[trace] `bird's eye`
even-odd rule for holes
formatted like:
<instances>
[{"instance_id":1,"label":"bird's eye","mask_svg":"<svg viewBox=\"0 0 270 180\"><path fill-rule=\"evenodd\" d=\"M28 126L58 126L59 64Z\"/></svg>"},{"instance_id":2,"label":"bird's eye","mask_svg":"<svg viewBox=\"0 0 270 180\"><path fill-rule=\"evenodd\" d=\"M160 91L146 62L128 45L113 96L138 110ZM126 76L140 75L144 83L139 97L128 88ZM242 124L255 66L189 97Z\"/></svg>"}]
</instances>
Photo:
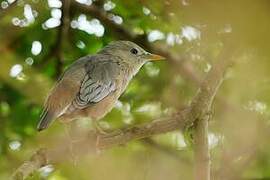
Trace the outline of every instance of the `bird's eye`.
<instances>
[{"instance_id":1,"label":"bird's eye","mask_svg":"<svg viewBox=\"0 0 270 180\"><path fill-rule=\"evenodd\" d=\"M130 51L131 53L135 55L138 54L138 50L134 48L133 47Z\"/></svg>"}]
</instances>

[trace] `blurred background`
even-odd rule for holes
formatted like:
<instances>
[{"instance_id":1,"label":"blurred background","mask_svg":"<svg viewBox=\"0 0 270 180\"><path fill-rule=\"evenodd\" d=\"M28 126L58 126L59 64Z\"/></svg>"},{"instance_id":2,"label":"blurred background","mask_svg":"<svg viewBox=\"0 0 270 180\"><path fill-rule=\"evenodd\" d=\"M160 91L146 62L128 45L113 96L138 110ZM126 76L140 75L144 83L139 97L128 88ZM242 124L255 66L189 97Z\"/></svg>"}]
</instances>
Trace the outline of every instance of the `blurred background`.
<instances>
[{"instance_id":1,"label":"blurred background","mask_svg":"<svg viewBox=\"0 0 270 180\"><path fill-rule=\"evenodd\" d=\"M213 116L209 123L210 127L208 137L211 156L211 176L215 179L270 179L270 120L270 2L266 0L229 0L223 1L211 0L207 1L187 0L66 0L0 0L0 179L8 179L12 173L40 147L48 147L52 144L57 145L57 138L68 136L66 127L56 121L46 132L38 133L36 127L44 100L48 92L61 73L73 62L80 57L95 53L111 41L122 39L133 41L150 51L167 57L167 62L147 63L132 81L127 90L117 103L115 108L101 122L102 127L110 129L116 129L150 121L156 118L176 112L189 105L199 86L200 82L218 59L219 52L226 47L223 42L223 37L229 37L230 43L237 48L236 63L226 74L224 82L219 90L213 105ZM144 140L131 142L122 147L115 147L100 153L76 154L62 154L63 161L40 169L30 179L67 180L71 179L88 180L160 180L193 179L193 170L194 166L192 128L182 132L178 131L155 136ZM92 129L91 121L79 120L71 124L72 129Z\"/></svg>"}]
</instances>

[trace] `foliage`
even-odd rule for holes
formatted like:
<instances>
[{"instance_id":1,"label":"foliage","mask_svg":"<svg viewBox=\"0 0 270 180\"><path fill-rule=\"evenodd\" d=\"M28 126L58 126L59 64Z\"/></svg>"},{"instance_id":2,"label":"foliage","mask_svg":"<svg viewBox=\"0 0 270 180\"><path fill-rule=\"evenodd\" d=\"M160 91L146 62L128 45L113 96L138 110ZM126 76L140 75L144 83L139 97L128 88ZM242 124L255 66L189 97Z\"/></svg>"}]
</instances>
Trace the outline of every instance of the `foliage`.
<instances>
[{"instance_id":1,"label":"foliage","mask_svg":"<svg viewBox=\"0 0 270 180\"><path fill-rule=\"evenodd\" d=\"M268 146L270 105L269 82L270 55L269 46L269 2L265 0L252 1L246 0L217 2L213 0L206 2L191 0L144 1L140 0L131 1L115 0L110 1L96 0L83 2L92 2L92 5L82 5L88 7L92 7L106 15L116 26L125 29L137 38L127 40L138 40L142 46L148 45L149 50L158 50L150 47L160 47L160 51L155 53L165 52L176 56L178 61L174 62L170 59L165 62L150 63L145 65L138 75L134 78L116 106L100 123L104 128L115 129L151 121L156 118L170 114L186 107L194 96L198 87L197 76L201 80L211 68L223 46L223 36L229 36L231 43L239 49L236 55L237 62L234 67L227 72L224 83L216 98L208 137L211 153L213 176L226 176L232 172L239 178L266 178L270 176L269 145ZM90 13L79 8L77 1L71 1L68 15L63 12L66 1L52 1L63 5L54 9L49 1L33 0L22 0L16 1L0 0L0 50L1 54L0 67L0 179L7 179L22 162L30 157L37 147L52 145L56 137L67 136L66 127L56 121L46 132L36 133L36 127L46 94L63 71L73 62L80 57L95 53L111 41L127 37L112 25L106 22L96 14ZM193 142L191 136L193 127L185 132L173 132L152 137L155 146L141 141L132 142L122 147L116 147L99 154L91 153L82 157L71 152L66 155L66 160L58 164L42 169L28 179L48 178L53 179L193 179ZM85 129L92 129L91 121L79 120L69 126ZM59 9L68 20L68 25L64 25L63 20L58 17ZM36 54L35 50L34 41L40 42L42 46L41 51ZM79 20L90 23L93 33L85 24L79 25ZM54 26L59 22L58 26L50 28L45 26ZM49 23L48 18L55 23Z\"/></svg>"}]
</instances>

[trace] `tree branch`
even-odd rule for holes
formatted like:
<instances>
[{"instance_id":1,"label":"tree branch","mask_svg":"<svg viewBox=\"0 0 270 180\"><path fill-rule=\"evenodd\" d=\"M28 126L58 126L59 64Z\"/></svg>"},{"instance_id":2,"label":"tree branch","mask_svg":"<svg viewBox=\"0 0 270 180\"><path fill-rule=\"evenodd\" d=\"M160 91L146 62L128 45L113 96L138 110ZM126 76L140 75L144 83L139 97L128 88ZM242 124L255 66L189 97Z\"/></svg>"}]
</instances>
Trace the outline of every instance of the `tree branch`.
<instances>
[{"instance_id":1,"label":"tree branch","mask_svg":"<svg viewBox=\"0 0 270 180\"><path fill-rule=\"evenodd\" d=\"M125 144L132 140L136 140L155 135L177 130L182 129L193 124L193 123L206 117L212 104L213 100L220 85L223 79L223 75L225 71L230 64L232 60L225 60L227 53L222 53L221 60L218 61L207 75L201 86L189 107L169 117L166 117L155 120L152 122L139 125L129 128L124 129L104 135L98 135L92 132L85 136L75 142L73 151L79 151L75 154L80 154L88 152L90 150L101 149L105 149L117 145ZM23 175L19 175L19 177L26 177L37 169L48 163L57 162L62 161L60 154L64 154L68 151L65 144L61 146L57 142L57 148L52 150L42 151L38 151L39 157L47 157L45 158L33 158L25 163L14 173L13 177L18 177L18 173ZM60 142L66 142L65 140Z\"/></svg>"},{"instance_id":2,"label":"tree branch","mask_svg":"<svg viewBox=\"0 0 270 180\"><path fill-rule=\"evenodd\" d=\"M46 150L44 149L40 149L35 153L33 154L29 161L24 162L14 173L12 177L12 179L14 179L18 180L27 178L30 175L35 171L48 163L47 160Z\"/></svg>"},{"instance_id":3,"label":"tree branch","mask_svg":"<svg viewBox=\"0 0 270 180\"><path fill-rule=\"evenodd\" d=\"M195 166L195 172L194 170L195 176L195 180L210 180L210 154L208 144L208 124L209 116L205 115L207 116L197 121L195 128L194 145Z\"/></svg>"},{"instance_id":4,"label":"tree branch","mask_svg":"<svg viewBox=\"0 0 270 180\"><path fill-rule=\"evenodd\" d=\"M213 98L214 98L216 93L219 86L218 84L222 82L223 77L222 68L220 69L216 67L216 72L212 71L211 70L208 76L210 81L204 81L201 87L201 91L202 91L201 95L197 95L197 102L195 99L195 103L198 102L201 104L201 108L204 107L201 111L201 115L199 115L195 124L194 148L195 163L194 174L196 180L210 180L210 155L208 141L208 122L210 118L211 114L211 109ZM224 60L220 62L220 67L226 67L230 61ZM194 114L198 110L196 110L199 106L194 104L195 108L196 106ZM205 97L209 97L208 102L203 100ZM224 58L225 55L225 51L223 51L221 56ZM209 84L213 84L211 83L216 84L216 87L213 86L209 86ZM219 76L217 77L213 77L217 75Z\"/></svg>"}]
</instances>

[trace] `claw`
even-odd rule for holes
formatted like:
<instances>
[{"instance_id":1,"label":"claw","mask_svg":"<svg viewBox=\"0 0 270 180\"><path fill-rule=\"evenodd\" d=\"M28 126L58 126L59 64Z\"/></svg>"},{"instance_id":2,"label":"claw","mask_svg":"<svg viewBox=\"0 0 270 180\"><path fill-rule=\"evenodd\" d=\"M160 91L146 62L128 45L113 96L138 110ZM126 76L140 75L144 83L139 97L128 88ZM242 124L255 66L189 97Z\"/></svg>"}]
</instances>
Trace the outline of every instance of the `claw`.
<instances>
[{"instance_id":1,"label":"claw","mask_svg":"<svg viewBox=\"0 0 270 180\"><path fill-rule=\"evenodd\" d=\"M108 132L101 127L96 120L95 122L94 120L94 124L96 132L101 135L107 135L110 133Z\"/></svg>"}]
</instances>

